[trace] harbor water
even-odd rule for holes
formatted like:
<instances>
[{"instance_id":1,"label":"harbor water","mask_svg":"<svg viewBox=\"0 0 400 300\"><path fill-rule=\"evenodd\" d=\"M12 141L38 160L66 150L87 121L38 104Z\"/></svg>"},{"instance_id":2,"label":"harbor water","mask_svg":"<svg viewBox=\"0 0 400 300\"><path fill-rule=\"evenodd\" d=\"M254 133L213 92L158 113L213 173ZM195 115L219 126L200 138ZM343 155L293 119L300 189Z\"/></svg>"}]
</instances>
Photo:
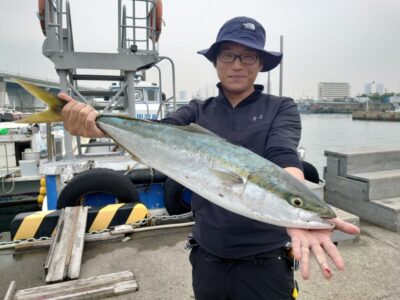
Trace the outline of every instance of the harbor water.
<instances>
[{"instance_id":1,"label":"harbor water","mask_svg":"<svg viewBox=\"0 0 400 300\"><path fill-rule=\"evenodd\" d=\"M352 114L301 114L302 124L302 137L300 142L300 146L306 149L306 153L305 160L313 164L317 169L322 179L323 168L326 164L326 158L323 151L344 148L354 148L354 147L366 149L379 147L394 148L400 148L400 122L370 121L352 120Z\"/></svg>"}]
</instances>

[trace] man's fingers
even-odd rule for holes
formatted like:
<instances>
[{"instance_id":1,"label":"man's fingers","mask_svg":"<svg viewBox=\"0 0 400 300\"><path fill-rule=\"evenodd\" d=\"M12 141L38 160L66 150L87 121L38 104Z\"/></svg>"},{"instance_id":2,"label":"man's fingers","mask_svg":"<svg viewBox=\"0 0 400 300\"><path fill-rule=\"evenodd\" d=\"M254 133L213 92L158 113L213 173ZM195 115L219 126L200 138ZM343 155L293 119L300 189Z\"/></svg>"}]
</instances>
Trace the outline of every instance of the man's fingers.
<instances>
[{"instance_id":1,"label":"man's fingers","mask_svg":"<svg viewBox=\"0 0 400 300\"><path fill-rule=\"evenodd\" d=\"M67 130L71 132L70 133L74 135L78 135L79 131L79 130L83 129L80 127L83 126L79 122L79 117L80 111L86 107L86 104L81 103L74 101L76 102L72 102L71 106L72 105L69 110L69 114L67 122L69 124Z\"/></svg>"},{"instance_id":2,"label":"man's fingers","mask_svg":"<svg viewBox=\"0 0 400 300\"><path fill-rule=\"evenodd\" d=\"M316 260L324 276L324 277L328 279L332 277L333 274L330 267L326 256L324 253L324 249L318 244L314 244L311 249Z\"/></svg>"},{"instance_id":3,"label":"man's fingers","mask_svg":"<svg viewBox=\"0 0 400 300\"><path fill-rule=\"evenodd\" d=\"M358 234L360 233L360 229L356 226L350 223L349 223L337 218L333 219L333 220L335 223L336 224L335 229L349 234Z\"/></svg>"},{"instance_id":4,"label":"man's fingers","mask_svg":"<svg viewBox=\"0 0 400 300\"><path fill-rule=\"evenodd\" d=\"M291 241L293 254L295 259L299 261L301 260L301 243L300 239L296 236L292 236Z\"/></svg>"},{"instance_id":5,"label":"man's fingers","mask_svg":"<svg viewBox=\"0 0 400 300\"><path fill-rule=\"evenodd\" d=\"M104 133L97 127L96 122L96 117L97 117L99 113L96 110L92 109L87 116L86 120L85 118L85 123L86 135L92 137L104 137Z\"/></svg>"},{"instance_id":6,"label":"man's fingers","mask_svg":"<svg viewBox=\"0 0 400 300\"><path fill-rule=\"evenodd\" d=\"M344 261L339 251L335 245L330 241L327 241L323 242L322 246L325 251L329 256L335 265L339 270L344 270Z\"/></svg>"},{"instance_id":7,"label":"man's fingers","mask_svg":"<svg viewBox=\"0 0 400 300\"><path fill-rule=\"evenodd\" d=\"M309 246L305 245L302 245L301 248L301 262L300 260L301 265L300 266L302 278L306 280L308 279L310 275L309 266L309 255L310 251Z\"/></svg>"},{"instance_id":8,"label":"man's fingers","mask_svg":"<svg viewBox=\"0 0 400 300\"><path fill-rule=\"evenodd\" d=\"M75 101L76 101L76 100L72 98L72 97L67 94L63 92L60 92L58 95L59 98L63 100L68 102Z\"/></svg>"}]
</instances>

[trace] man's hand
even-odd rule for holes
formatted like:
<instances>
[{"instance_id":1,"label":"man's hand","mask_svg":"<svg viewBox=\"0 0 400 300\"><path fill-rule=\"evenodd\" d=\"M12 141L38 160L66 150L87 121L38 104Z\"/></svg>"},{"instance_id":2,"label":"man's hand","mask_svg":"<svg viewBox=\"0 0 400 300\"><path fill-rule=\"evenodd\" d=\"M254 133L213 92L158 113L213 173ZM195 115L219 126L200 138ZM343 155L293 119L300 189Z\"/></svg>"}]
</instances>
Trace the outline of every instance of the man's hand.
<instances>
[{"instance_id":1,"label":"man's hand","mask_svg":"<svg viewBox=\"0 0 400 300\"><path fill-rule=\"evenodd\" d=\"M337 248L333 243L331 239L331 230L311 230L292 228L288 228L287 232L291 238L293 253L296 260L300 261L301 274L304 279L308 279L310 275L309 262L310 252L312 252L317 261L324 276L327 279L331 278L333 274L329 265L327 256L328 256L339 270L344 270L344 262ZM336 225L335 229L342 231L349 234L358 234L361 230L352 224L336 218L332 220Z\"/></svg>"},{"instance_id":2,"label":"man's hand","mask_svg":"<svg viewBox=\"0 0 400 300\"><path fill-rule=\"evenodd\" d=\"M77 101L68 95L64 93L59 93L58 96L59 98L68 102L63 108L61 113L64 124L64 127L70 134L85 137L93 137L93 138L105 136L104 132L100 130L97 126L95 122L96 118L99 113L91 106Z\"/></svg>"}]
</instances>

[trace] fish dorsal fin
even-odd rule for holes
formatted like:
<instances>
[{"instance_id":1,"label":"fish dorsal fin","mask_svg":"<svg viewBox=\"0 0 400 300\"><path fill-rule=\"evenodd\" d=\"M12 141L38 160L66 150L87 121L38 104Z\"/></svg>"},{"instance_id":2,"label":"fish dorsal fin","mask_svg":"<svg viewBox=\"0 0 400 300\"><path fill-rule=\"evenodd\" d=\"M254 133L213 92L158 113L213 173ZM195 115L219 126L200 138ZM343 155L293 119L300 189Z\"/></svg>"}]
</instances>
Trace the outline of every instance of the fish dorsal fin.
<instances>
[{"instance_id":1,"label":"fish dorsal fin","mask_svg":"<svg viewBox=\"0 0 400 300\"><path fill-rule=\"evenodd\" d=\"M193 123L189 124L191 125L181 126L179 126L179 128L188 132L200 134L208 135L216 137L218 137L217 135L210 131L197 124Z\"/></svg>"},{"instance_id":2,"label":"fish dorsal fin","mask_svg":"<svg viewBox=\"0 0 400 300\"><path fill-rule=\"evenodd\" d=\"M238 174L234 172L230 171L212 168L208 170L212 173L219 179L223 182L232 186L237 185L243 185L244 183L244 181L242 177Z\"/></svg>"}]
</instances>

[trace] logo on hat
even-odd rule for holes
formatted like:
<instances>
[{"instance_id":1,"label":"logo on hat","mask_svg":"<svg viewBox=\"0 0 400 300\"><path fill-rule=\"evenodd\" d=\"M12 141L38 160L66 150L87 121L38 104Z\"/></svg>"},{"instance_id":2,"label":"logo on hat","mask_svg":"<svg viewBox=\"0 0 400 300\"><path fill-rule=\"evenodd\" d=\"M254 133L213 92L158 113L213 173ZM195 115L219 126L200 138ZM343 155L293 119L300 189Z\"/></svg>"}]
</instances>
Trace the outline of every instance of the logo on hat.
<instances>
[{"instance_id":1,"label":"logo on hat","mask_svg":"<svg viewBox=\"0 0 400 300\"><path fill-rule=\"evenodd\" d=\"M243 23L242 25L242 29L253 31L255 31L255 24L251 23Z\"/></svg>"}]
</instances>

